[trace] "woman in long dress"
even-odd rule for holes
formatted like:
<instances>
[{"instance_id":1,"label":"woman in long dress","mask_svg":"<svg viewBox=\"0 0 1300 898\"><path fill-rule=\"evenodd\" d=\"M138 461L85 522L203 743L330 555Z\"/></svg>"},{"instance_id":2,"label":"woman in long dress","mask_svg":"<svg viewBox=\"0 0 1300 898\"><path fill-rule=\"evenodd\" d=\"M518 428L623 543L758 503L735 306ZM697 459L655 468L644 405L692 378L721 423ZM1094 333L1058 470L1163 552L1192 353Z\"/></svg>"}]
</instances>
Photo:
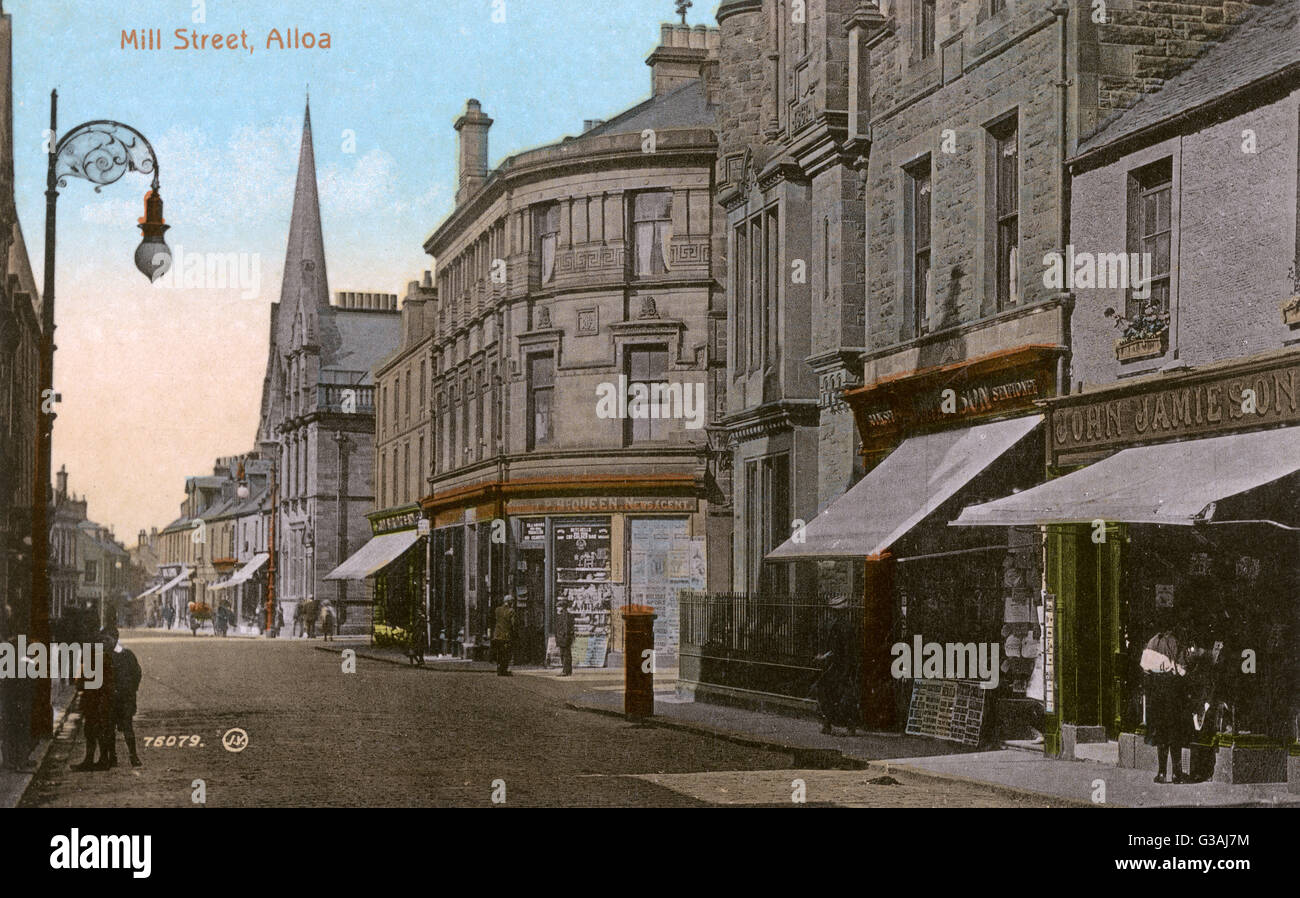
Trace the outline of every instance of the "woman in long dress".
<instances>
[{"instance_id":1,"label":"woman in long dress","mask_svg":"<svg viewBox=\"0 0 1300 898\"><path fill-rule=\"evenodd\" d=\"M1168 618L1161 620L1157 631L1145 645L1139 666L1145 672L1147 704L1147 730L1145 741L1157 747L1157 767L1156 784L1169 782L1166 776L1167 763L1172 756L1172 783L1189 782L1182 768L1182 747L1190 742L1190 708L1187 700L1186 677L1186 654Z\"/></svg>"}]
</instances>

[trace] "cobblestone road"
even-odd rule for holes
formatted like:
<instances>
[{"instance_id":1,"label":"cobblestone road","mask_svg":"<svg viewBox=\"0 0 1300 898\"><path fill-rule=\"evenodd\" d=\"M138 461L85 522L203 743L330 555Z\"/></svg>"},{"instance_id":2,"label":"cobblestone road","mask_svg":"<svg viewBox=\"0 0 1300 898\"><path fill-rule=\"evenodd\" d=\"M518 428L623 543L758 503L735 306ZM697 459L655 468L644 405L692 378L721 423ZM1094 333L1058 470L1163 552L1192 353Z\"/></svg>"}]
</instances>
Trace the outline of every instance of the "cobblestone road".
<instances>
[{"instance_id":1,"label":"cobblestone road","mask_svg":"<svg viewBox=\"0 0 1300 898\"><path fill-rule=\"evenodd\" d=\"M565 708L564 697L577 686L549 678L419 670L358 658L356 673L342 673L340 655L316 651L309 643L149 633L124 633L124 642L138 654L144 670L135 725L145 766L86 774L69 770L85 747L77 720L65 727L24 798L23 806L192 806L196 780L202 780L208 806L491 806L495 780L504 781L507 806L701 806L713 804L791 804L793 778L808 780L808 802L926 806L1021 804L962 784L909 780L898 786L869 785L862 771L792 771L790 756L672 729L633 725L621 719ZM233 727L247 731L247 748L235 753L223 748L223 735ZM145 737L156 737L164 745L143 745Z\"/></svg>"}]
</instances>

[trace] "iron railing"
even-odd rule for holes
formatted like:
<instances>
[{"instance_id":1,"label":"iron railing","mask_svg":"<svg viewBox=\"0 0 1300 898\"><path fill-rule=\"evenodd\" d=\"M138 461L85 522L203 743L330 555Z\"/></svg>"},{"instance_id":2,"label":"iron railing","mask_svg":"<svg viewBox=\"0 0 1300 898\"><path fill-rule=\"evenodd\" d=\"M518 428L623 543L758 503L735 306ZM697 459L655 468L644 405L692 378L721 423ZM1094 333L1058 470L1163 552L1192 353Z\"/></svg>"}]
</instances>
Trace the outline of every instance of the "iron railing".
<instances>
[{"instance_id":1,"label":"iron railing","mask_svg":"<svg viewBox=\"0 0 1300 898\"><path fill-rule=\"evenodd\" d=\"M707 593L684 591L679 595L681 677L688 681L802 699L809 698L821 667L816 657L828 648L830 631L838 619L843 619L850 633L861 633L863 609L860 605L832 608L825 599L770 597L740 593Z\"/></svg>"}]
</instances>

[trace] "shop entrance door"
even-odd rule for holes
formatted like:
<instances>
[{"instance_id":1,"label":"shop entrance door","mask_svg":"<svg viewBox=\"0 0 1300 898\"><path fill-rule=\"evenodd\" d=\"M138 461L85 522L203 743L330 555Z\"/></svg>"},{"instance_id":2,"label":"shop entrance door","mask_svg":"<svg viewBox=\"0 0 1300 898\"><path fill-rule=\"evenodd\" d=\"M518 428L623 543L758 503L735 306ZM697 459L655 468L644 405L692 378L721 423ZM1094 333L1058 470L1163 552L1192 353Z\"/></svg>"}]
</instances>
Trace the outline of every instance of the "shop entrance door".
<instances>
[{"instance_id":1,"label":"shop entrance door","mask_svg":"<svg viewBox=\"0 0 1300 898\"><path fill-rule=\"evenodd\" d=\"M1049 553L1049 589L1058 595L1059 623L1059 711L1061 723L1105 727L1107 738L1116 740L1121 729L1124 669L1124 660L1121 635L1120 554L1124 536L1122 525L1107 525L1104 534L1091 526L1062 527L1049 544L1056 543Z\"/></svg>"},{"instance_id":2,"label":"shop entrance door","mask_svg":"<svg viewBox=\"0 0 1300 898\"><path fill-rule=\"evenodd\" d=\"M517 630L514 651L514 659L517 664L544 664L546 650L545 611L545 549L527 549L520 551L519 556L524 570L517 572L517 580L515 617Z\"/></svg>"}]
</instances>

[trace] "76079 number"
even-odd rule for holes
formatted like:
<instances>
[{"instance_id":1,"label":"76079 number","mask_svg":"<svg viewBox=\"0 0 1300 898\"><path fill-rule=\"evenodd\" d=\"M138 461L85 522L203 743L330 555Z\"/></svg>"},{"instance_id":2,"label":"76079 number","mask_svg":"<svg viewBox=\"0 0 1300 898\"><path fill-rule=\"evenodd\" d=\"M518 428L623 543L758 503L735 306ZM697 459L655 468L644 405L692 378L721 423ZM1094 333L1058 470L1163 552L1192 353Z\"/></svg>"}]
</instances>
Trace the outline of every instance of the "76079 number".
<instances>
[{"instance_id":1,"label":"76079 number","mask_svg":"<svg viewBox=\"0 0 1300 898\"><path fill-rule=\"evenodd\" d=\"M199 735L170 735L168 736L145 736L142 741L146 747L201 747L203 743Z\"/></svg>"}]
</instances>

